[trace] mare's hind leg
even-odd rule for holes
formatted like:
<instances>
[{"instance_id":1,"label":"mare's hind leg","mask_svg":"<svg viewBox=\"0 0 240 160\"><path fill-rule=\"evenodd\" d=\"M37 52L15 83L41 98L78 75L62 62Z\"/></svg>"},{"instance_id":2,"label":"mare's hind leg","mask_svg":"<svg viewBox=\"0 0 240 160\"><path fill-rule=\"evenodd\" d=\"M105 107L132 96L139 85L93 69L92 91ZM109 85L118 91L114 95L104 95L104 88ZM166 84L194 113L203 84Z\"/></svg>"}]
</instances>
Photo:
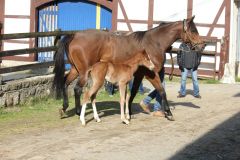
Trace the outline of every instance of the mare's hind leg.
<instances>
[{"instance_id":1,"label":"mare's hind leg","mask_svg":"<svg viewBox=\"0 0 240 160\"><path fill-rule=\"evenodd\" d=\"M71 82L77 78L78 74L75 68L73 66L70 71L64 78L65 83L64 83L65 85L63 91L63 107L60 111L60 116L63 117L69 105L68 98L68 87Z\"/></svg>"},{"instance_id":2,"label":"mare's hind leg","mask_svg":"<svg viewBox=\"0 0 240 160\"><path fill-rule=\"evenodd\" d=\"M146 77L151 83L155 88L156 89L157 89L162 98L162 104L165 114L166 118L169 120L174 121L174 119L169 107L169 105L167 99L166 93L164 88L162 84L158 75L158 74L155 73L155 77L153 78L147 77L146 75Z\"/></svg>"}]
</instances>

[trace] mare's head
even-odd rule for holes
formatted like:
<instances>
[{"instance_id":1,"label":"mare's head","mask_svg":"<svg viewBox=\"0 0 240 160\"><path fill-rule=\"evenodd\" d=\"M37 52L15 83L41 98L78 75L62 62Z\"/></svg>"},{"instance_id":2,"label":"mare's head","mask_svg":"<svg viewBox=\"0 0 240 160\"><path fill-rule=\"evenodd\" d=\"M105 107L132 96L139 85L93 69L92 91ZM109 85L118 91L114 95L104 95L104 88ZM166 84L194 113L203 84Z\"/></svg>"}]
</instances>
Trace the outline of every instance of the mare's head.
<instances>
[{"instance_id":1,"label":"mare's head","mask_svg":"<svg viewBox=\"0 0 240 160\"><path fill-rule=\"evenodd\" d=\"M183 42L187 43L191 43L194 49L195 48L197 50L201 50L202 52L203 48L204 50L205 44L199 34L196 26L194 22L193 21L195 16L192 16L194 17L188 19L184 19L182 23L181 38Z\"/></svg>"}]
</instances>

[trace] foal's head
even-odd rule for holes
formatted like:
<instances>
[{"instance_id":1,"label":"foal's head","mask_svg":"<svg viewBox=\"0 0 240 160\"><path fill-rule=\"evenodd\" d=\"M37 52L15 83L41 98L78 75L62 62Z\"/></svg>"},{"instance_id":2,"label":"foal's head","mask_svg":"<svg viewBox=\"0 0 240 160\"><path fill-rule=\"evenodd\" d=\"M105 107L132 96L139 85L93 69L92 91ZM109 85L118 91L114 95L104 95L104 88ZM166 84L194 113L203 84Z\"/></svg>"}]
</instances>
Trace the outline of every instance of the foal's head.
<instances>
[{"instance_id":1,"label":"foal's head","mask_svg":"<svg viewBox=\"0 0 240 160\"><path fill-rule=\"evenodd\" d=\"M196 26L194 22L193 21L195 17L194 15L192 18L186 19L183 20L182 25L181 38L183 41L183 42L187 43L191 43L194 49L195 48L197 50L203 50L205 46L205 44L199 34Z\"/></svg>"},{"instance_id":2,"label":"foal's head","mask_svg":"<svg viewBox=\"0 0 240 160\"><path fill-rule=\"evenodd\" d=\"M144 51L138 54L137 55L134 59L135 62L140 66L141 65L146 67L151 70L153 70L155 66L154 65L152 61L150 59L148 54Z\"/></svg>"}]
</instances>

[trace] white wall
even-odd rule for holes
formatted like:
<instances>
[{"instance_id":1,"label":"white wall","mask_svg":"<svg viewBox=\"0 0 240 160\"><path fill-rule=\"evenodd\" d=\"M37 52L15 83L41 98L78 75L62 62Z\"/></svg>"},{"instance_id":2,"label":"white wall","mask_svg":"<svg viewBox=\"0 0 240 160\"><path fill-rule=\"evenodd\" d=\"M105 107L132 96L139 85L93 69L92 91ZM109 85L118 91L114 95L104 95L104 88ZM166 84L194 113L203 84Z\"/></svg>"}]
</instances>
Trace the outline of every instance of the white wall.
<instances>
[{"instance_id":1,"label":"white wall","mask_svg":"<svg viewBox=\"0 0 240 160\"><path fill-rule=\"evenodd\" d=\"M188 0L154 0L154 8L153 21L175 21L182 20L187 18L187 4ZM222 4L223 0L193 0L193 10L192 12L195 16L194 23L200 23L211 24L213 23L217 13L220 8ZM122 2L129 20L147 20L148 16L148 0L122 0ZM211 36L220 39L224 36L224 28L215 28L213 31ZM135 24L131 23L133 31L147 30L147 24ZM208 27L198 27L199 34L202 36L207 36L210 28ZM118 30L129 31L126 23L122 22L118 22L117 27ZM216 24L225 24L225 15L224 10ZM201 62L215 63L215 58L203 57ZM118 19L124 19L120 6L118 6ZM211 46L207 46L205 50L215 51L215 47ZM218 71L220 58L218 55L217 60L216 68ZM220 42L217 45L217 52L220 53ZM180 44L174 43L173 47L178 47ZM157 26L155 23L153 27Z\"/></svg>"},{"instance_id":2,"label":"white wall","mask_svg":"<svg viewBox=\"0 0 240 160\"><path fill-rule=\"evenodd\" d=\"M25 16L27 17L19 18L4 18L4 32L5 34L14 33L21 33L30 32L30 14L31 0L5 0L5 11L4 15L7 16ZM4 50L9 50L25 48L29 48L29 45L27 44L12 43L4 42L3 46ZM26 41L29 39L24 39ZM26 56L30 56L28 55L23 55ZM22 40L24 40L23 39L19 39Z\"/></svg>"}]
</instances>

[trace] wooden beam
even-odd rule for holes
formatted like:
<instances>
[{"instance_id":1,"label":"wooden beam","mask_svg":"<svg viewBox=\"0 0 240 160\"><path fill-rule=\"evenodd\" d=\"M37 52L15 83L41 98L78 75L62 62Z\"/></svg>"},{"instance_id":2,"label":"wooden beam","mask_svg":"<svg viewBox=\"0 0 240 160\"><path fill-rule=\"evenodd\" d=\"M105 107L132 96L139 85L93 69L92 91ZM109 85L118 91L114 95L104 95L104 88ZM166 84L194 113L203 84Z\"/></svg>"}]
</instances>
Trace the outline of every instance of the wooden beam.
<instances>
[{"instance_id":1,"label":"wooden beam","mask_svg":"<svg viewBox=\"0 0 240 160\"><path fill-rule=\"evenodd\" d=\"M5 51L1 51L0 53L0 57L12 56L15 55L28 54L41 52L56 51L57 49L57 47L56 46L53 46L49 47L35 48L25 49L11 50Z\"/></svg>"},{"instance_id":2,"label":"wooden beam","mask_svg":"<svg viewBox=\"0 0 240 160\"><path fill-rule=\"evenodd\" d=\"M121 8L124 18L130 32L133 32L133 30L131 26L127 15L125 9L121 0L118 0L120 8Z\"/></svg>"},{"instance_id":3,"label":"wooden beam","mask_svg":"<svg viewBox=\"0 0 240 160\"><path fill-rule=\"evenodd\" d=\"M227 54L225 61L227 64L229 61L229 50L230 34L230 18L231 8L231 4L232 2L228 0L225 0L225 6L226 4L225 9L225 23L226 27L225 28L225 32L224 34L226 38L226 43L225 41L226 45L226 56Z\"/></svg>"},{"instance_id":4,"label":"wooden beam","mask_svg":"<svg viewBox=\"0 0 240 160\"><path fill-rule=\"evenodd\" d=\"M193 4L193 0L188 0L187 9L187 18L191 18L192 16Z\"/></svg>"},{"instance_id":5,"label":"wooden beam","mask_svg":"<svg viewBox=\"0 0 240 160\"><path fill-rule=\"evenodd\" d=\"M153 28L153 20L154 6L154 0L149 0L148 13L148 29L149 29Z\"/></svg>"},{"instance_id":6,"label":"wooden beam","mask_svg":"<svg viewBox=\"0 0 240 160\"><path fill-rule=\"evenodd\" d=\"M40 68L52 66L54 65L54 61L49 61L51 62L47 62L37 63L25 65L17 66L12 67L0 68L0 74L14 72L26 70L31 69Z\"/></svg>"},{"instance_id":7,"label":"wooden beam","mask_svg":"<svg viewBox=\"0 0 240 160\"><path fill-rule=\"evenodd\" d=\"M227 0L224 0L221 6L220 7L219 11L218 11L214 20L212 24L213 26L212 25L211 28L210 28L208 33L207 36L211 36L212 33L214 29L213 25L214 26L215 25L216 25L222 13L224 8L225 8L225 3L226 5L225 1ZM227 13L226 10L225 12Z\"/></svg>"},{"instance_id":8,"label":"wooden beam","mask_svg":"<svg viewBox=\"0 0 240 160\"><path fill-rule=\"evenodd\" d=\"M60 35L75 34L76 32L80 32L76 30L74 31L61 31L45 32L36 32L24 33L8 34L0 35L0 40L14 39L29 38L45 37L48 36L56 36Z\"/></svg>"}]
</instances>

